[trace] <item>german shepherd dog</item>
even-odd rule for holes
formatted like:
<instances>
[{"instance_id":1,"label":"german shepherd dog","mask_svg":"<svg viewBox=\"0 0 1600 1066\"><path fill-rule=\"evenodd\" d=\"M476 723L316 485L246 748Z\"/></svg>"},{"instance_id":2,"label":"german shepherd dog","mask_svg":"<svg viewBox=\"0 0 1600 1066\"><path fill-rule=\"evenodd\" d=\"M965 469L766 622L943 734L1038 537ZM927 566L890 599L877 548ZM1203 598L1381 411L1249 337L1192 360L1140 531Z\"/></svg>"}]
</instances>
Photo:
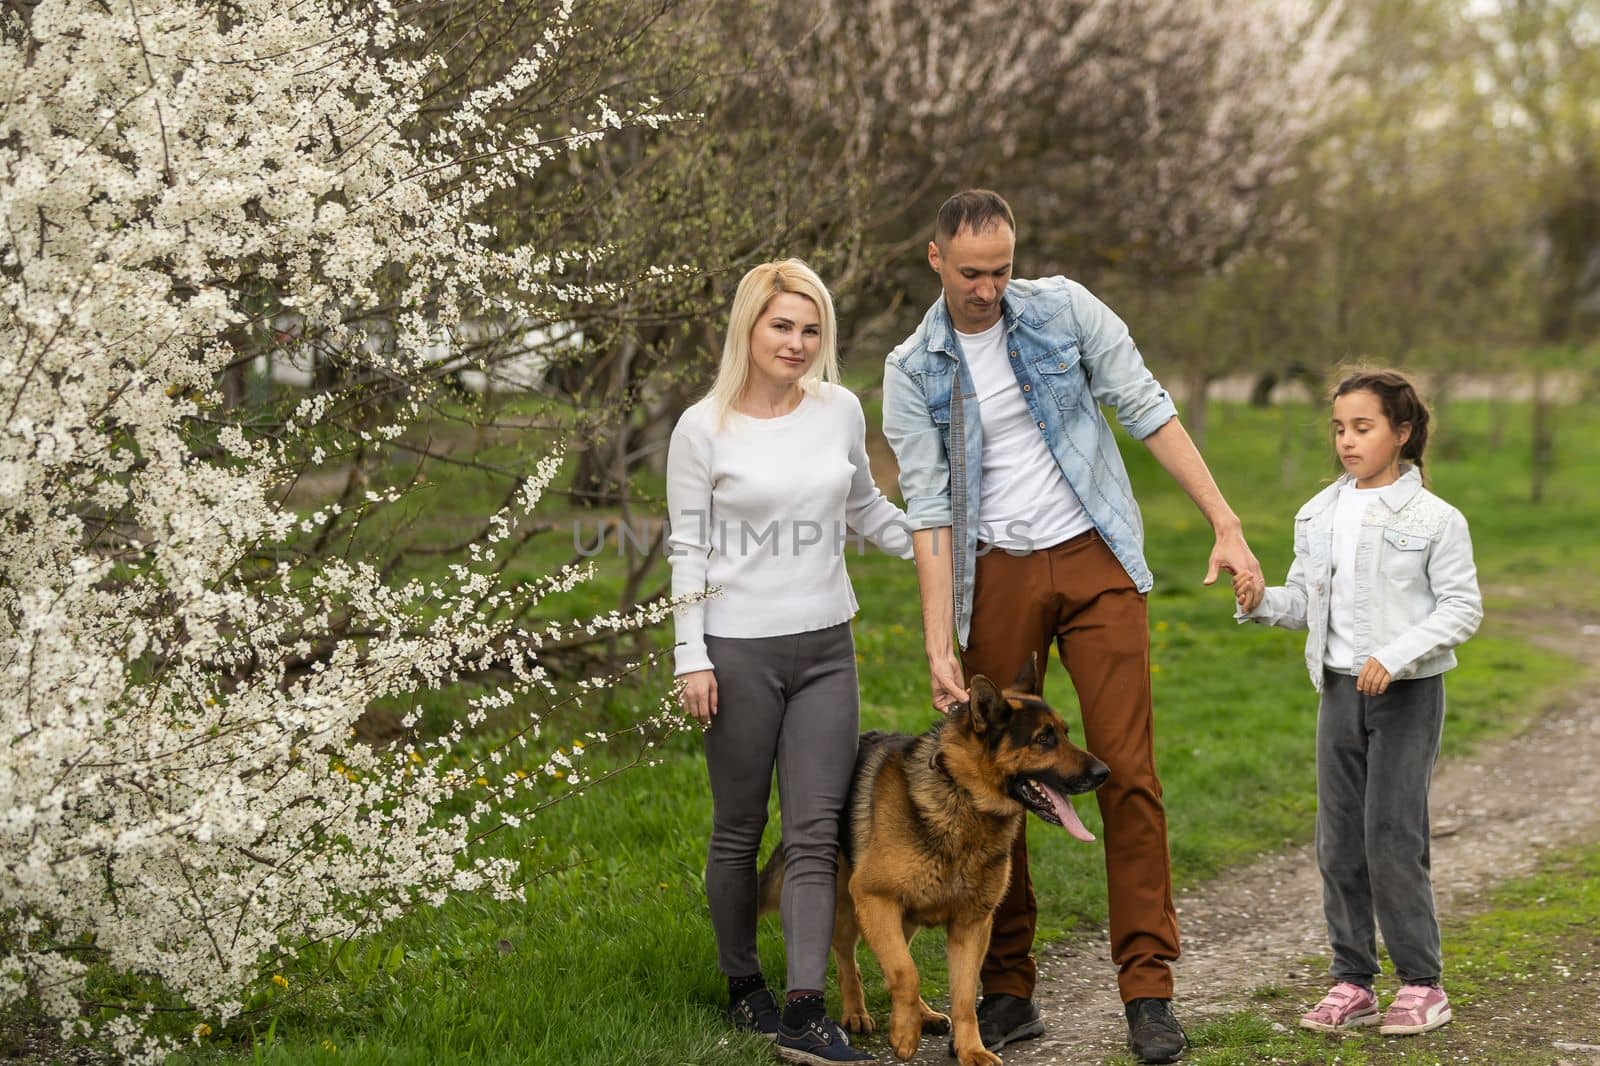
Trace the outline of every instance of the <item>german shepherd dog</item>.
<instances>
[{"instance_id":1,"label":"german shepherd dog","mask_svg":"<svg viewBox=\"0 0 1600 1066\"><path fill-rule=\"evenodd\" d=\"M1031 659L1010 688L1002 690L981 674L971 678L968 703L958 705L921 737L868 731L861 737L850 799L842 824L833 947L843 1008L840 1023L855 1033L875 1028L866 1006L855 952L863 935L879 961L893 1002L888 1038L896 1056L904 1061L914 1056L922 1032L953 1032L954 1049L962 1066L1000 1066L1001 1059L983 1047L975 1012L980 970L989 943L993 913L1008 886L1012 846L1028 811L1078 838L1093 841L1065 796L1093 791L1107 779L1109 768L1088 752L1070 743L1065 722L1040 698L1037 663ZM919 927L946 926L951 1016L934 1012L919 996L919 978L907 944ZM780 848L761 872L762 912L778 907L784 864Z\"/></svg>"}]
</instances>

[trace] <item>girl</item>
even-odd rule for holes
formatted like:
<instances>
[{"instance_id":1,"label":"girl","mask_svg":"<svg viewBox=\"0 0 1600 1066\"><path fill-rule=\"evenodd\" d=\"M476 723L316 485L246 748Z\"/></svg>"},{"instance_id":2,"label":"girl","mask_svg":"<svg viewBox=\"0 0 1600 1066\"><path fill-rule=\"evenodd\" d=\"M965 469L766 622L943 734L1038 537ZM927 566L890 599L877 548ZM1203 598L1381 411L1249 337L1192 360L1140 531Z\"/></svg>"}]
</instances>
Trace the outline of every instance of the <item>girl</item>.
<instances>
[{"instance_id":1,"label":"girl","mask_svg":"<svg viewBox=\"0 0 1600 1066\"><path fill-rule=\"evenodd\" d=\"M1247 575L1236 579L1237 619L1309 631L1305 660L1320 697L1316 743L1318 808L1315 839L1336 985L1299 1023L1310 1030L1335 1031L1371 1024L1392 1035L1428 1032L1450 1022L1452 1015L1441 981L1440 938L1429 874L1428 789L1440 742L1445 705L1442 675L1456 664L1452 649L1473 634L1483 614L1467 524L1460 512L1423 487L1422 467L1430 417L1411 382L1396 371L1357 371L1333 390L1332 434L1344 475L1310 500L1295 517L1294 558L1285 586L1262 589ZM1373 913L1403 986L1381 1019L1372 981L1378 969Z\"/></svg>"},{"instance_id":2,"label":"girl","mask_svg":"<svg viewBox=\"0 0 1600 1066\"><path fill-rule=\"evenodd\" d=\"M793 259L757 266L742 279L735 296L719 372L710 394L683 413L667 455L673 595L721 592L676 610L676 666L685 710L701 724L714 809L705 881L721 969L729 980L730 1016L736 1027L775 1039L780 1057L803 1063L871 1062L825 1014L822 991L833 926L839 824L857 754L859 696L850 620L858 607L843 562L847 523L904 559L912 555L904 514L877 491L867 463L864 414L856 397L838 385L834 311L826 287L803 262ZM756 948L757 862L774 766L778 776L785 867L781 911L788 961L787 997L781 1016L760 972Z\"/></svg>"}]
</instances>

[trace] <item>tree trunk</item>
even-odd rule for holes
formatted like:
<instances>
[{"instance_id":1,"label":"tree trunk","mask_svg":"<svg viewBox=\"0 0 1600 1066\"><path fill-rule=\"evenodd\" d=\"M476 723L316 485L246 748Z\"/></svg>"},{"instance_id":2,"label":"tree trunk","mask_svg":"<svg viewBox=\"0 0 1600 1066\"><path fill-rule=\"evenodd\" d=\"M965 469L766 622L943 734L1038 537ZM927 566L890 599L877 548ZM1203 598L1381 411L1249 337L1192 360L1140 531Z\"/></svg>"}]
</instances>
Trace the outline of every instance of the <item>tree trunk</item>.
<instances>
[{"instance_id":1,"label":"tree trunk","mask_svg":"<svg viewBox=\"0 0 1600 1066\"><path fill-rule=\"evenodd\" d=\"M1298 483L1297 458L1297 429L1296 420L1290 404L1279 405L1280 412L1280 440L1279 449L1280 483L1285 488L1292 488Z\"/></svg>"},{"instance_id":2,"label":"tree trunk","mask_svg":"<svg viewBox=\"0 0 1600 1066\"><path fill-rule=\"evenodd\" d=\"M574 506L590 508L615 507L625 495L627 478L625 458L632 436L629 420L624 416L591 439L579 454L572 484L572 502Z\"/></svg>"},{"instance_id":3,"label":"tree trunk","mask_svg":"<svg viewBox=\"0 0 1600 1066\"><path fill-rule=\"evenodd\" d=\"M1252 407L1265 408L1271 406L1273 393L1279 383L1279 377L1277 371L1267 370L1259 373L1252 385L1248 402Z\"/></svg>"},{"instance_id":4,"label":"tree trunk","mask_svg":"<svg viewBox=\"0 0 1600 1066\"><path fill-rule=\"evenodd\" d=\"M1542 364L1536 364L1534 369L1531 420L1532 439L1531 444L1530 499L1535 506L1542 503L1546 478L1553 464L1554 448L1554 432L1553 415L1546 392L1546 372Z\"/></svg>"},{"instance_id":5,"label":"tree trunk","mask_svg":"<svg viewBox=\"0 0 1600 1066\"><path fill-rule=\"evenodd\" d=\"M591 410L612 410L612 420L596 430L586 447L580 452L572 486L572 502L576 507L616 507L626 493L628 474L627 458L632 442L632 409L628 396L634 361L639 353L639 344L636 338L628 337L619 342L603 392L598 396L591 396L585 405Z\"/></svg>"},{"instance_id":6,"label":"tree trunk","mask_svg":"<svg viewBox=\"0 0 1600 1066\"><path fill-rule=\"evenodd\" d=\"M1208 388L1211 378L1205 369L1196 367L1186 378L1187 396L1184 423L1197 448L1202 452L1205 450L1208 426Z\"/></svg>"},{"instance_id":7,"label":"tree trunk","mask_svg":"<svg viewBox=\"0 0 1600 1066\"><path fill-rule=\"evenodd\" d=\"M248 363L241 362L224 371L221 380L221 389L224 409L234 409L244 407L248 399Z\"/></svg>"}]
</instances>

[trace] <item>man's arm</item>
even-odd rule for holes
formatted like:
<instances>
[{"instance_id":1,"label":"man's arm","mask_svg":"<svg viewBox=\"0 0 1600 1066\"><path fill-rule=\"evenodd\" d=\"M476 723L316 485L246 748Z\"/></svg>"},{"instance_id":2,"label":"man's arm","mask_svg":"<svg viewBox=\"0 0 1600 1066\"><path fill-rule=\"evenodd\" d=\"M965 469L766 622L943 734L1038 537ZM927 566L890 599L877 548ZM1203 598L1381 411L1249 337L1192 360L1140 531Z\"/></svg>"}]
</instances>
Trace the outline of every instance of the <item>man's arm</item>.
<instances>
[{"instance_id":1,"label":"man's arm","mask_svg":"<svg viewBox=\"0 0 1600 1066\"><path fill-rule=\"evenodd\" d=\"M954 650L952 536L951 526L916 530L912 535L919 583L926 654L929 662L933 706L942 712L948 711L952 703L963 702L968 698L960 662Z\"/></svg>"},{"instance_id":2,"label":"man's arm","mask_svg":"<svg viewBox=\"0 0 1600 1066\"><path fill-rule=\"evenodd\" d=\"M922 392L891 358L886 360L883 399L883 431L897 458L907 519L912 530L913 550L918 572L923 624L933 705L943 713L954 703L967 700L960 663L954 647L953 542L949 467L940 431L931 418Z\"/></svg>"},{"instance_id":3,"label":"man's arm","mask_svg":"<svg viewBox=\"0 0 1600 1066\"><path fill-rule=\"evenodd\" d=\"M1177 417L1173 417L1154 432L1144 438L1143 442L1195 504L1212 528L1216 538L1203 584L1210 585L1217 579L1219 570L1225 570L1251 588L1264 588L1264 579L1260 565L1245 541L1240 520L1228 505L1197 448Z\"/></svg>"}]
</instances>

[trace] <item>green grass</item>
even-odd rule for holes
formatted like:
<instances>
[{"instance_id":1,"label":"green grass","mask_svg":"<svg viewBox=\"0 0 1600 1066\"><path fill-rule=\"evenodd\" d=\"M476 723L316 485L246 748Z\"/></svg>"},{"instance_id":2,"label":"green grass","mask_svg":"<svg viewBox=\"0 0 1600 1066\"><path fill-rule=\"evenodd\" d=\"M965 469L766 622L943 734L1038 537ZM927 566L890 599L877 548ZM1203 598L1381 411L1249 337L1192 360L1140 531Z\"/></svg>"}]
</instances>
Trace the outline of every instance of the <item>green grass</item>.
<instances>
[{"instance_id":1,"label":"green grass","mask_svg":"<svg viewBox=\"0 0 1600 1066\"><path fill-rule=\"evenodd\" d=\"M349 953L336 978L314 983L310 961L252 1031L219 1033L194 1060L252 1057L264 1062L725 1063L767 1061L763 1047L728 1037L719 1017L724 996L700 882L710 804L695 738L681 734L664 744L664 765L631 772L574 801L561 803L495 845L520 854L528 870L559 870L536 881L525 904L467 898L407 918ZM1211 539L1198 514L1141 446L1123 444L1143 510L1157 586L1150 599L1159 764L1167 799L1175 874L1181 886L1207 878L1267 850L1309 838L1312 823L1314 694L1302 668L1302 636L1233 623L1227 586L1200 587ZM1575 408L1561 410L1560 463L1542 508L1526 507L1526 420L1503 427L1495 448L1488 407L1459 404L1445 411L1430 472L1437 491L1468 514L1491 613L1451 676L1447 750L1460 753L1485 737L1510 731L1577 682L1574 661L1523 642L1505 618L1512 609L1588 605L1598 590L1600 503L1591 487L1600 473L1600 416ZM1287 570L1293 510L1330 475L1322 411L1304 407L1264 411L1219 405L1213 412L1208 459L1273 582ZM902 562L871 553L849 563L863 612L855 624L865 727L920 730L931 722L914 571ZM1101 851L1034 823L1031 834L1042 934L1054 938L1103 921L1105 906ZM492 507L493 487L468 481L452 487L415 518L420 535L443 538L462 517ZM556 738L623 720L633 706L648 706L669 680L660 668L642 686L553 725ZM558 531L535 545L512 573L530 577L572 554L567 512L554 503ZM942 938L927 933L914 945L931 1002L945 999ZM561 609L609 609L617 580L607 575L560 603ZM782 940L771 920L762 929L763 966L781 982ZM1054 663L1045 692L1070 717L1076 713L1064 672ZM881 980L863 949L870 1004L885 1009ZM434 726L458 712L452 700L424 700ZM1093 804L1081 802L1086 821L1097 829Z\"/></svg>"},{"instance_id":2,"label":"green grass","mask_svg":"<svg viewBox=\"0 0 1600 1066\"><path fill-rule=\"evenodd\" d=\"M1323 982L1257 990L1260 1009L1240 1012L1191 1030L1194 1051L1185 1060L1197 1066L1241 1066L1255 1063L1441 1066L1446 1063L1548 1064L1563 1057L1552 1047L1556 1041L1593 1045L1600 1042L1600 1028L1591 1005L1600 985L1600 950L1594 936L1594 916L1600 912L1600 847L1586 847L1551 859L1533 876L1499 887L1479 915L1445 924L1443 944L1447 986L1456 1020L1443 1030L1419 1038L1387 1039L1369 1031L1334 1037L1296 1029L1297 1016L1324 991ZM1379 988L1385 1001L1394 988Z\"/></svg>"}]
</instances>

